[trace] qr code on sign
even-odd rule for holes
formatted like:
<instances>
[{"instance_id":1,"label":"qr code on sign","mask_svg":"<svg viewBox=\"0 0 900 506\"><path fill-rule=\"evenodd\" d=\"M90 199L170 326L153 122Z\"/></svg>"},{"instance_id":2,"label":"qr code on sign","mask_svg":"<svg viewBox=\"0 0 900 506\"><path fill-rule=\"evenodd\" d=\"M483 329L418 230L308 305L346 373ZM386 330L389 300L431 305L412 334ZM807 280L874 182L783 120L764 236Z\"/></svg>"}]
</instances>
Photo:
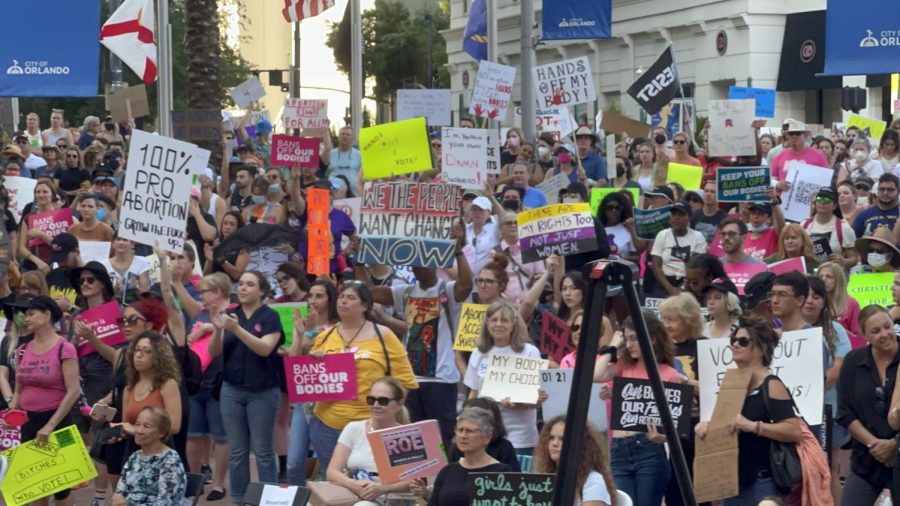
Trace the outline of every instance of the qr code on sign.
<instances>
[{"instance_id":1,"label":"qr code on sign","mask_svg":"<svg viewBox=\"0 0 900 506\"><path fill-rule=\"evenodd\" d=\"M795 180L792 189L792 200L807 206L812 204L816 194L822 187L819 185L800 180Z\"/></svg>"}]
</instances>

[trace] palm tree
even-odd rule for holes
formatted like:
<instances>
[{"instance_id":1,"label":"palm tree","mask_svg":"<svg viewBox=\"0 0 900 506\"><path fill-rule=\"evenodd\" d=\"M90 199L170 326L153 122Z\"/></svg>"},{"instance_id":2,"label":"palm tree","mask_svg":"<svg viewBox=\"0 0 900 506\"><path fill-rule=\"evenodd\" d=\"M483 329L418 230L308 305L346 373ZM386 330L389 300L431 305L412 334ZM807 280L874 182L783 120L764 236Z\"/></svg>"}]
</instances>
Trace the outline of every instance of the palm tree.
<instances>
[{"instance_id":1,"label":"palm tree","mask_svg":"<svg viewBox=\"0 0 900 506\"><path fill-rule=\"evenodd\" d=\"M185 32L184 43L187 77L187 108L192 109L221 109L221 100L223 93L219 66L220 62L220 32L217 0L184 0ZM214 166L218 166L221 160L221 140L215 141L198 141L198 145L212 152L210 162Z\"/></svg>"}]
</instances>

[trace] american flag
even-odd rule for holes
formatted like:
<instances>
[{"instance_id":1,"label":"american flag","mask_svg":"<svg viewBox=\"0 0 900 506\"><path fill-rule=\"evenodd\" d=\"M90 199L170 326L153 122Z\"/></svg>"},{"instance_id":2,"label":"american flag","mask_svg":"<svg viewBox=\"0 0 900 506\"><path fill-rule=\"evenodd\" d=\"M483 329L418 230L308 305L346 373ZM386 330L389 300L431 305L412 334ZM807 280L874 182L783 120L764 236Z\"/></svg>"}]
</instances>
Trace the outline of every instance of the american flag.
<instances>
[{"instance_id":1,"label":"american flag","mask_svg":"<svg viewBox=\"0 0 900 506\"><path fill-rule=\"evenodd\" d=\"M282 12L286 21L291 22L296 22L311 17L317 16L330 7L334 6L334 0L285 0L285 7Z\"/></svg>"}]
</instances>

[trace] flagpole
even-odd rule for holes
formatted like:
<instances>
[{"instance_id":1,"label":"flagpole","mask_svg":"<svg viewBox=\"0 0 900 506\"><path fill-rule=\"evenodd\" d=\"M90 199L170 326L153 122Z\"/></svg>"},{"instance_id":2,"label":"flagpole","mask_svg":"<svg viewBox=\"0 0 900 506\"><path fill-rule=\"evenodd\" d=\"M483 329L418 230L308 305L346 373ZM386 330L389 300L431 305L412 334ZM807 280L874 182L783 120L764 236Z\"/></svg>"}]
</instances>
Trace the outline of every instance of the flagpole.
<instances>
[{"instance_id":1,"label":"flagpole","mask_svg":"<svg viewBox=\"0 0 900 506\"><path fill-rule=\"evenodd\" d=\"M357 139L360 131L362 122L361 103L363 96L363 85L364 79L362 65L362 54L363 50L362 41L360 0L349 0L351 4L351 70L350 74L351 80L351 102L350 106L351 112L351 125L353 132Z\"/></svg>"},{"instance_id":2,"label":"flagpole","mask_svg":"<svg viewBox=\"0 0 900 506\"><path fill-rule=\"evenodd\" d=\"M535 95L533 83L533 71L535 56L533 42L534 10L533 0L521 0L520 6L521 54L521 87L520 91L522 114L522 127L524 138L529 142L535 142L536 138L535 103Z\"/></svg>"},{"instance_id":3,"label":"flagpole","mask_svg":"<svg viewBox=\"0 0 900 506\"><path fill-rule=\"evenodd\" d=\"M171 118L172 101L171 60L171 29L169 21L169 0L157 0L158 46L158 69L157 80L158 102L158 133L164 136L171 136L172 131Z\"/></svg>"}]
</instances>

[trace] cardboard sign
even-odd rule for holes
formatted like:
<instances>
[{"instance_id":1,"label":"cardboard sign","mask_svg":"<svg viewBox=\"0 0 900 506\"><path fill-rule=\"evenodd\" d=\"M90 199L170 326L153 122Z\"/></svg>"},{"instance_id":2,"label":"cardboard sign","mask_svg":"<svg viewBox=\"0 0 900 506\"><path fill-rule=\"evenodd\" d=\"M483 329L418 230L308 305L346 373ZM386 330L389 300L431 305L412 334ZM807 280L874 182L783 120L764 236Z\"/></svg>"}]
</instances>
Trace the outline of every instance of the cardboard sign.
<instances>
[{"instance_id":1,"label":"cardboard sign","mask_svg":"<svg viewBox=\"0 0 900 506\"><path fill-rule=\"evenodd\" d=\"M79 241L79 251L81 259L85 264L91 261L105 262L109 260L111 251L111 242L103 241Z\"/></svg>"},{"instance_id":2,"label":"cardboard sign","mask_svg":"<svg viewBox=\"0 0 900 506\"><path fill-rule=\"evenodd\" d=\"M455 184L465 189L482 190L487 176L487 153L490 130L443 127L442 132L442 145L441 157L442 183Z\"/></svg>"},{"instance_id":3,"label":"cardboard sign","mask_svg":"<svg viewBox=\"0 0 900 506\"><path fill-rule=\"evenodd\" d=\"M459 321L455 338L453 349L458 351L471 352L476 348L477 340L481 332L482 326L488 306L487 304L480 304L464 303L460 311Z\"/></svg>"},{"instance_id":4,"label":"cardboard sign","mask_svg":"<svg viewBox=\"0 0 900 506\"><path fill-rule=\"evenodd\" d=\"M807 271L806 261L805 257L796 257L773 263L768 265L768 270L776 275L794 271L800 272L805 274Z\"/></svg>"},{"instance_id":5,"label":"cardboard sign","mask_svg":"<svg viewBox=\"0 0 900 506\"><path fill-rule=\"evenodd\" d=\"M790 184L790 188L781 194L782 203L781 208L786 220L801 223L809 218L816 193L823 187L830 186L833 173L832 169L814 166L795 161L787 167L787 175L785 180Z\"/></svg>"},{"instance_id":6,"label":"cardboard sign","mask_svg":"<svg viewBox=\"0 0 900 506\"><path fill-rule=\"evenodd\" d=\"M559 196L561 191L567 188L570 183L568 176L564 174L560 173L544 181L536 186L536 188L544 193L549 203L559 203Z\"/></svg>"},{"instance_id":7,"label":"cardboard sign","mask_svg":"<svg viewBox=\"0 0 900 506\"><path fill-rule=\"evenodd\" d=\"M596 250L597 246L596 234L588 203L575 203L571 204L555 204L524 211L517 215L519 230L519 245L522 250L522 262L529 263L544 259L553 254L567 255Z\"/></svg>"},{"instance_id":8,"label":"cardboard sign","mask_svg":"<svg viewBox=\"0 0 900 506\"><path fill-rule=\"evenodd\" d=\"M771 181L770 167L718 167L716 171L717 191L717 198L719 202L766 202L770 200L767 194Z\"/></svg>"},{"instance_id":9,"label":"cardboard sign","mask_svg":"<svg viewBox=\"0 0 900 506\"><path fill-rule=\"evenodd\" d=\"M776 89L771 89L757 88L734 86L730 86L728 99L733 100L755 99L755 116L759 118L775 118L775 111Z\"/></svg>"},{"instance_id":10,"label":"cardboard sign","mask_svg":"<svg viewBox=\"0 0 900 506\"><path fill-rule=\"evenodd\" d=\"M574 369L552 369L540 371L541 388L547 392L548 398L541 405L544 421L549 420L557 416L567 414L568 406L574 374ZM601 384L593 383L589 397L588 420L598 431L603 432L607 431L607 423L606 402L600 399Z\"/></svg>"},{"instance_id":11,"label":"cardboard sign","mask_svg":"<svg viewBox=\"0 0 900 506\"><path fill-rule=\"evenodd\" d=\"M668 164L667 179L667 183L679 183L686 189L699 189L702 178L703 167L671 162Z\"/></svg>"},{"instance_id":12,"label":"cardboard sign","mask_svg":"<svg viewBox=\"0 0 900 506\"><path fill-rule=\"evenodd\" d=\"M150 114L149 106L145 84L141 84L134 86L126 86L108 95L107 100L108 109L113 121L117 123L126 122L132 119L147 116Z\"/></svg>"},{"instance_id":13,"label":"cardboard sign","mask_svg":"<svg viewBox=\"0 0 900 506\"><path fill-rule=\"evenodd\" d=\"M4 427L0 427L0 451L4 451L17 446L21 445L21 431L19 427L6 426Z\"/></svg>"},{"instance_id":14,"label":"cardboard sign","mask_svg":"<svg viewBox=\"0 0 900 506\"><path fill-rule=\"evenodd\" d=\"M519 505L540 506L553 506L555 482L555 475L549 474L509 473L468 473L468 479L469 495L472 499L471 506Z\"/></svg>"},{"instance_id":15,"label":"cardboard sign","mask_svg":"<svg viewBox=\"0 0 900 506\"><path fill-rule=\"evenodd\" d=\"M425 117L430 126L452 126L451 101L451 89L397 89L397 120L403 120L418 117Z\"/></svg>"},{"instance_id":16,"label":"cardboard sign","mask_svg":"<svg viewBox=\"0 0 900 506\"><path fill-rule=\"evenodd\" d=\"M851 274L848 281L847 293L859 303L860 308L875 304L885 307L893 306L892 288L895 272L885 272L883 273L863 273Z\"/></svg>"},{"instance_id":17,"label":"cardboard sign","mask_svg":"<svg viewBox=\"0 0 900 506\"><path fill-rule=\"evenodd\" d=\"M339 353L335 354L327 354L321 359L309 356L291 356L283 358L287 385L288 398L290 402L329 402L345 400L357 400L358 396L357 383L357 378L354 353Z\"/></svg>"},{"instance_id":18,"label":"cardboard sign","mask_svg":"<svg viewBox=\"0 0 900 506\"><path fill-rule=\"evenodd\" d=\"M635 120L614 112L608 111L603 111L600 123L600 129L605 132L619 134L635 138L639 137L646 138L650 138L651 128L647 123Z\"/></svg>"},{"instance_id":19,"label":"cardboard sign","mask_svg":"<svg viewBox=\"0 0 900 506\"><path fill-rule=\"evenodd\" d=\"M330 124L328 117L328 101L319 99L308 100L292 98L286 98L282 115L283 121L286 129L328 129Z\"/></svg>"},{"instance_id":20,"label":"cardboard sign","mask_svg":"<svg viewBox=\"0 0 900 506\"><path fill-rule=\"evenodd\" d=\"M587 56L580 57L538 66L533 69L534 83L538 108L549 108L555 106L569 106L596 101L596 90L593 82L591 68Z\"/></svg>"},{"instance_id":21,"label":"cardboard sign","mask_svg":"<svg viewBox=\"0 0 900 506\"><path fill-rule=\"evenodd\" d=\"M431 147L428 136L425 118L415 118L360 129L360 147L365 180L388 178L392 176L424 171L432 169Z\"/></svg>"},{"instance_id":22,"label":"cardboard sign","mask_svg":"<svg viewBox=\"0 0 900 506\"><path fill-rule=\"evenodd\" d=\"M39 445L34 441L29 441L3 452L3 456L8 460L9 466L5 477L0 488L7 506L22 506L97 477L97 472L75 424L52 432L46 445Z\"/></svg>"},{"instance_id":23,"label":"cardboard sign","mask_svg":"<svg viewBox=\"0 0 900 506\"><path fill-rule=\"evenodd\" d=\"M505 120L515 79L516 68L492 62L485 59L480 62L469 110L470 115L501 121Z\"/></svg>"},{"instance_id":24,"label":"cardboard sign","mask_svg":"<svg viewBox=\"0 0 900 506\"><path fill-rule=\"evenodd\" d=\"M191 144L134 129L131 139L128 158L129 166L123 187L119 219L119 236L147 245L152 245L158 242L165 251L181 252L183 248L192 179L191 164L197 148Z\"/></svg>"},{"instance_id":25,"label":"cardboard sign","mask_svg":"<svg viewBox=\"0 0 900 506\"><path fill-rule=\"evenodd\" d=\"M257 76L253 76L248 79L233 89L229 94L238 107L244 109L249 107L252 103L257 101L267 94L261 82Z\"/></svg>"},{"instance_id":26,"label":"cardboard sign","mask_svg":"<svg viewBox=\"0 0 900 506\"><path fill-rule=\"evenodd\" d=\"M647 432L647 424L655 425L661 429L662 424L651 385L649 380L630 378L617 377L613 380L611 429L641 432ZM664 383L668 405L678 433L681 437L688 437L692 434L691 417L691 410L693 399L693 388L689 385L670 383Z\"/></svg>"},{"instance_id":27,"label":"cardboard sign","mask_svg":"<svg viewBox=\"0 0 900 506\"><path fill-rule=\"evenodd\" d=\"M538 399L538 389L540 385L540 371L547 368L548 361L516 356L490 354L488 358L488 367L482 383L482 388L479 392L479 397L489 397L499 401L506 398L515 403L536 404Z\"/></svg>"},{"instance_id":28,"label":"cardboard sign","mask_svg":"<svg viewBox=\"0 0 900 506\"><path fill-rule=\"evenodd\" d=\"M186 110L175 110L171 111L173 135L176 139L187 141L201 141L205 140L218 141L222 139L222 124L221 113L219 109L188 109Z\"/></svg>"},{"instance_id":29,"label":"cardboard sign","mask_svg":"<svg viewBox=\"0 0 900 506\"><path fill-rule=\"evenodd\" d=\"M576 348L571 338L571 329L566 323L555 315L543 310L541 322L541 339L539 343L539 348L543 354L553 359L556 363L560 363L565 356Z\"/></svg>"},{"instance_id":30,"label":"cardboard sign","mask_svg":"<svg viewBox=\"0 0 900 506\"><path fill-rule=\"evenodd\" d=\"M35 179L17 176L3 176L3 184L7 191L9 198L8 208L14 215L17 224L21 222L25 207L34 200L34 190L37 183Z\"/></svg>"},{"instance_id":31,"label":"cardboard sign","mask_svg":"<svg viewBox=\"0 0 900 506\"><path fill-rule=\"evenodd\" d=\"M669 227L670 216L672 206L668 205L659 208L646 210L637 208L633 209L634 224L635 232L639 238L651 240L654 240L659 232Z\"/></svg>"},{"instance_id":32,"label":"cardboard sign","mask_svg":"<svg viewBox=\"0 0 900 506\"><path fill-rule=\"evenodd\" d=\"M125 342L126 339L118 320L122 318L122 311L117 301L113 300L96 307L86 310L78 315L77 318L89 326L100 341L109 346L116 346ZM77 354L79 358L97 351L86 339L77 348Z\"/></svg>"},{"instance_id":33,"label":"cardboard sign","mask_svg":"<svg viewBox=\"0 0 900 506\"><path fill-rule=\"evenodd\" d=\"M330 209L330 191L325 189L312 188L307 192L308 208L307 213L308 228L307 274L326 276L330 275L330 253L332 245L329 239L330 225L329 213Z\"/></svg>"},{"instance_id":34,"label":"cardboard sign","mask_svg":"<svg viewBox=\"0 0 900 506\"><path fill-rule=\"evenodd\" d=\"M308 304L305 302L288 302L286 303L271 303L267 305L277 312L280 320L285 337L285 341L282 347L288 350L291 346L293 341L294 319L294 311L299 308L301 316L304 320L308 317Z\"/></svg>"},{"instance_id":35,"label":"cardboard sign","mask_svg":"<svg viewBox=\"0 0 900 506\"><path fill-rule=\"evenodd\" d=\"M392 428L370 432L367 436L378 472L381 483L388 484L434 476L447 464L446 452L443 446L438 422L433 419Z\"/></svg>"},{"instance_id":36,"label":"cardboard sign","mask_svg":"<svg viewBox=\"0 0 900 506\"><path fill-rule=\"evenodd\" d=\"M270 159L271 165L288 167L295 166L299 166L302 168L319 168L319 149L320 139L313 137L297 137L279 134L272 135L272 143L270 155Z\"/></svg>"},{"instance_id":37,"label":"cardboard sign","mask_svg":"<svg viewBox=\"0 0 900 506\"><path fill-rule=\"evenodd\" d=\"M784 382L797 405L801 414L810 425L822 424L823 401L824 397L823 339L821 326L814 328L783 333L780 341L775 350L770 370ZM700 420L709 420L716 401L716 395L726 370L735 367L730 346L727 339L698 340L698 370L700 381Z\"/></svg>"},{"instance_id":38,"label":"cardboard sign","mask_svg":"<svg viewBox=\"0 0 900 506\"><path fill-rule=\"evenodd\" d=\"M62 233L67 232L74 222L71 208L64 208L37 214L31 214L26 219L29 230L39 230L47 234L52 238ZM44 241L36 237L28 240L28 246L37 246L45 243Z\"/></svg>"},{"instance_id":39,"label":"cardboard sign","mask_svg":"<svg viewBox=\"0 0 900 506\"><path fill-rule=\"evenodd\" d=\"M735 284L739 295L744 296L744 287L754 275L767 271L767 265L763 263L724 263L723 267L730 280Z\"/></svg>"},{"instance_id":40,"label":"cardboard sign","mask_svg":"<svg viewBox=\"0 0 900 506\"><path fill-rule=\"evenodd\" d=\"M636 188L592 188L590 196L590 200L591 216L598 216L599 207L604 197L609 194L624 191L630 192L632 194L634 206L635 208L640 202L640 189Z\"/></svg>"},{"instance_id":41,"label":"cardboard sign","mask_svg":"<svg viewBox=\"0 0 900 506\"><path fill-rule=\"evenodd\" d=\"M755 100L709 100L709 130L708 137L710 156L717 157L742 156L752 156L756 154L756 135L754 130L751 126L755 116ZM689 188L696 188L699 186L692 186Z\"/></svg>"},{"instance_id":42,"label":"cardboard sign","mask_svg":"<svg viewBox=\"0 0 900 506\"><path fill-rule=\"evenodd\" d=\"M887 127L887 122L854 114L851 114L848 119L846 127L856 127L864 134L875 141L880 140Z\"/></svg>"},{"instance_id":43,"label":"cardboard sign","mask_svg":"<svg viewBox=\"0 0 900 506\"><path fill-rule=\"evenodd\" d=\"M367 184L362 204L360 226L358 232L361 239L357 261L366 264L409 265L436 268L445 268L453 265L456 241L451 234L452 227L461 214L462 189L454 185L397 182L378 182Z\"/></svg>"}]
</instances>

